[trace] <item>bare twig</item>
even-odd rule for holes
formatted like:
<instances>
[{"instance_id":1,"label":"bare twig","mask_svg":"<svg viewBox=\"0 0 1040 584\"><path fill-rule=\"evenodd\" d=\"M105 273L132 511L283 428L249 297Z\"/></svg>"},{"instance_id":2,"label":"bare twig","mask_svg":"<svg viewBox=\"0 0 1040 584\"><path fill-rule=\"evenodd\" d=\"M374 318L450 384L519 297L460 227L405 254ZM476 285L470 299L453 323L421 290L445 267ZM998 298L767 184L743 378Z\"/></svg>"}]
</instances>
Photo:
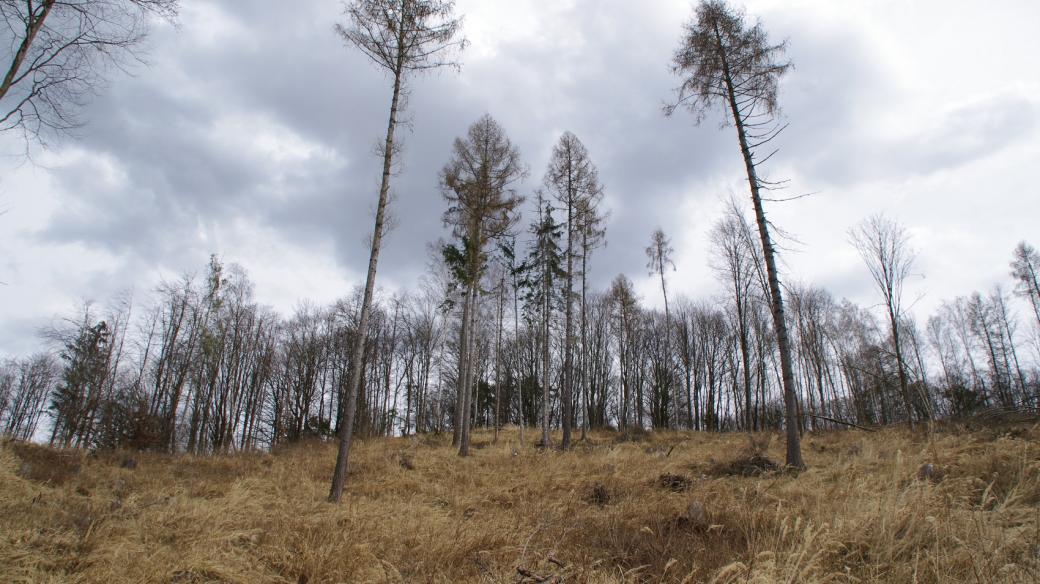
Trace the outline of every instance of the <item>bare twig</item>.
<instances>
[{"instance_id":1,"label":"bare twig","mask_svg":"<svg viewBox=\"0 0 1040 584\"><path fill-rule=\"evenodd\" d=\"M829 417L810 413L811 414L806 414L813 418L820 419L831 422L852 427L869 432L875 432L878 430L848 422L847 422Z\"/></svg>"}]
</instances>

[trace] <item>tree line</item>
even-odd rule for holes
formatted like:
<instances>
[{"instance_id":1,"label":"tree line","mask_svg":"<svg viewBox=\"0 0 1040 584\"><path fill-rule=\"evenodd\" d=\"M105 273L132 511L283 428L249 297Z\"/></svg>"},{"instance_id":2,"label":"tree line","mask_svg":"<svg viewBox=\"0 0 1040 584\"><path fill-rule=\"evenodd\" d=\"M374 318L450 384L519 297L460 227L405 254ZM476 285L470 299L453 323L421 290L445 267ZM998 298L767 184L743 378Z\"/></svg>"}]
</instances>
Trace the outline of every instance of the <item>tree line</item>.
<instances>
[{"instance_id":1,"label":"tree line","mask_svg":"<svg viewBox=\"0 0 1040 584\"><path fill-rule=\"evenodd\" d=\"M581 287L572 295L577 334L568 340L565 278L556 278L544 263L563 264L562 228L545 236L545 226L566 217L551 205L531 222L532 237L524 250L511 255L507 244L493 254L475 295L440 257L413 291L376 295L368 335L358 335L361 290L326 307L303 303L287 317L257 303L245 270L213 259L202 277L188 275L158 287L146 302L125 298L104 309L91 305L46 333L58 350L0 364L0 431L13 438L46 440L57 446L124 448L203 453L266 449L308 438L331 438L337 432L350 372L350 354L360 343L363 359L354 423L357 435L368 437L462 430L458 420L499 432L510 426L510 440L544 441L552 429L689 429L707 431L777 430L784 427L783 389L767 294L747 221L733 209L712 229L712 267L727 279L727 294L694 300L679 294L671 303L671 317L638 297L629 278L620 274L605 290ZM811 285L790 285L793 360L798 388L797 430L924 421L971 414L983 408L1035 408L1040 394L1038 252L1024 243L1014 251L1012 290L1002 287L947 301L921 324L905 311L899 318L899 360L885 310L870 310ZM1017 314L1015 303L1028 307L1028 319ZM522 434L535 427L542 437Z\"/></svg>"},{"instance_id":2,"label":"tree line","mask_svg":"<svg viewBox=\"0 0 1040 584\"><path fill-rule=\"evenodd\" d=\"M906 308L902 285L913 272L913 251L905 228L883 216L871 217L848 232L878 290L882 317L816 286L781 282L775 231L763 204L785 183L764 178L762 165L778 152L772 144L786 127L779 114L778 85L790 68L785 43L772 44L761 24L720 0L703 0L696 6L671 63L681 82L665 114L687 109L699 120L720 109L735 132L748 183L750 210L734 199L712 230L710 266L728 291L720 297L691 299L668 288L674 250L662 229L652 232L647 250L647 273L660 283L663 310L651 309L623 273L604 290L589 287L589 258L606 242L605 186L586 146L570 131L560 135L535 191L520 192L531 169L502 126L486 113L455 140L438 177L448 238L431 245L429 273L410 292L380 293L376 283L399 141L396 133L411 78L417 72L458 65L457 56L466 43L450 0L353 0L336 32L391 78L387 131L380 150L381 174L365 282L350 295L326 307L303 304L286 317L256 302L246 271L214 256L203 274L164 283L142 302L126 297L103 309L90 306L47 333L57 353L9 361L0 370L0 431L23 439L46 434L53 445L201 453L272 448L308 437L338 437L340 445L329 499L339 501L346 478L352 437L451 431L460 456L469 454L472 426L503 428L540 428L540 444L547 448L557 427L563 449L591 429L785 430L789 466L801 467L800 432L834 426L924 422L990 407L1037 407L1038 391L1037 326L1040 322L1037 252L1024 242L1015 250L1011 269L1016 295L1027 299L1037 321L1020 322L1003 287L946 302L921 328ZM26 3L24 46L28 52L37 33L60 3ZM176 8L168 2L131 2L137 9ZM11 70L18 71L24 57L16 54Z\"/></svg>"}]
</instances>

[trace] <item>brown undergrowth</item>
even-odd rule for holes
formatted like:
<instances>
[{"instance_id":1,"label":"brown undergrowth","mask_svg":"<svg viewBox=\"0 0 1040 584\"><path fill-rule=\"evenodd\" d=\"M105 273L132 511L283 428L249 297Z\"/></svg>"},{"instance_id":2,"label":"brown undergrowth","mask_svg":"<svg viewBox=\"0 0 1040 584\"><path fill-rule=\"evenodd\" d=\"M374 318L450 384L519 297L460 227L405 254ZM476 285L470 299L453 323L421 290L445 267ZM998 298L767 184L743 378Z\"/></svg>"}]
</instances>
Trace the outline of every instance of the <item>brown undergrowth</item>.
<instances>
[{"instance_id":1,"label":"brown undergrowth","mask_svg":"<svg viewBox=\"0 0 1040 584\"><path fill-rule=\"evenodd\" d=\"M519 446L514 431L504 431L495 445L487 433L476 433L473 456L460 460L443 437L366 440L356 446L345 502L337 507L324 501L336 451L332 444L302 444L273 453L201 457L116 453L96 456L7 443L0 448L0 582L278 582L291 584L337 582L758 582L1040 582L1040 427L1025 425L998 431L915 433L895 428L872 434L854 431L807 435L803 447L808 470L795 474L771 468L761 460L782 460L783 444L734 434L650 433L637 440L616 440L612 433L596 433L567 453ZM919 472L928 463L936 472Z\"/></svg>"}]
</instances>

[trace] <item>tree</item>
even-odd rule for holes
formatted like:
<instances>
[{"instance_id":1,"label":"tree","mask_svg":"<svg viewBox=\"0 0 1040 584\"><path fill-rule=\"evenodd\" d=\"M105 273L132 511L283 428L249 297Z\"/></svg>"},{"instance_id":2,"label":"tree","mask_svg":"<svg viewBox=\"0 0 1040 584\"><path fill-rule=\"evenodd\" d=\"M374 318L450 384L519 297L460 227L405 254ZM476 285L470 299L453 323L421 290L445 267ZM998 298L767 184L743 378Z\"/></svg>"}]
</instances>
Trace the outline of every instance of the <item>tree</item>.
<instances>
[{"instance_id":1,"label":"tree","mask_svg":"<svg viewBox=\"0 0 1040 584\"><path fill-rule=\"evenodd\" d=\"M758 166L770 157L757 161L757 149L771 141L784 128L773 123L779 111L777 96L779 80L791 66L790 62L781 60L785 50L785 43L770 45L765 31L758 22L749 26L743 13L733 9L723 0L701 0L695 10L695 17L686 25L684 37L673 59L673 72L682 77L675 103L665 109L668 115L681 106L687 108L701 120L718 102L727 106L736 130L748 180L767 271L773 320L781 361L787 444L786 465L803 468L797 422L797 398L791 348L776 261L777 254L771 239L760 191L770 185L759 177Z\"/></svg>"},{"instance_id":2,"label":"tree","mask_svg":"<svg viewBox=\"0 0 1040 584\"><path fill-rule=\"evenodd\" d=\"M103 399L111 371L111 342L112 330L104 320L92 324L93 317L88 306L84 312L83 321L72 330L66 332L60 356L64 363L60 382L53 390L50 406L54 419L50 444L64 447L89 445L92 432L92 422Z\"/></svg>"},{"instance_id":3,"label":"tree","mask_svg":"<svg viewBox=\"0 0 1040 584\"><path fill-rule=\"evenodd\" d=\"M350 445L357 405L357 395L360 390L364 342L372 308L372 300L388 202L399 106L407 75L444 66L459 66L447 58L452 50L464 48L465 40L459 37L462 21L453 16L454 4L451 0L355 0L346 10L351 23L347 26L336 24L336 31L348 42L393 76L393 86L386 135L382 149L383 160L381 181L376 210L365 289L361 306L358 339L353 348L350 377L346 387L346 402L340 413L340 443L329 498L332 503L340 500L347 473Z\"/></svg>"},{"instance_id":4,"label":"tree","mask_svg":"<svg viewBox=\"0 0 1040 584\"><path fill-rule=\"evenodd\" d=\"M670 340L671 336L670 315L665 275L668 267L675 269L675 265L672 259L674 252L670 240L665 234L662 229L658 228L651 235L651 243L645 250L648 260L646 265L650 275L657 275L660 280L665 309L663 362L665 369L662 374L671 375L671 351Z\"/></svg>"},{"instance_id":5,"label":"tree","mask_svg":"<svg viewBox=\"0 0 1040 584\"><path fill-rule=\"evenodd\" d=\"M523 382L520 363L521 358L520 343L519 308L519 293L522 279L528 268L525 262L518 262L516 256L516 237L508 237L499 243L499 252L504 264L505 268L509 275L513 298L513 316L514 323L513 340L516 356L515 370L517 378L518 398L518 436L520 445L524 445L524 431L526 423L524 411Z\"/></svg>"},{"instance_id":6,"label":"tree","mask_svg":"<svg viewBox=\"0 0 1040 584\"><path fill-rule=\"evenodd\" d=\"M915 254L909 246L908 234L901 225L881 215L874 215L849 232L850 239L857 248L882 296L890 326L890 334L897 367L900 389L908 422L912 429L915 421L905 364L900 341L900 322L903 316L902 307L902 294L904 282L910 273Z\"/></svg>"},{"instance_id":7,"label":"tree","mask_svg":"<svg viewBox=\"0 0 1040 584\"><path fill-rule=\"evenodd\" d=\"M0 364L0 435L21 440L31 440L35 434L40 420L45 409L48 395L59 372L54 359L48 353L41 353L24 359L14 360Z\"/></svg>"},{"instance_id":8,"label":"tree","mask_svg":"<svg viewBox=\"0 0 1040 584\"><path fill-rule=\"evenodd\" d=\"M498 299L494 373L495 385L494 426L494 440L497 444L499 430L501 426L501 397L503 393L501 371L503 327L506 284L506 269L502 267L498 276L499 281L496 290Z\"/></svg>"},{"instance_id":9,"label":"tree","mask_svg":"<svg viewBox=\"0 0 1040 584\"><path fill-rule=\"evenodd\" d=\"M631 354L633 321L638 310L637 302L632 283L623 274L619 274L612 282L610 292L611 303L615 306L617 313L616 333L618 340L618 353L620 372L621 390L618 419L619 429L629 430L629 420L632 415L630 408L631 404ZM637 405L635 423L638 428L642 428L641 407Z\"/></svg>"},{"instance_id":10,"label":"tree","mask_svg":"<svg viewBox=\"0 0 1040 584\"><path fill-rule=\"evenodd\" d=\"M3 59L4 69L0 87L0 130L21 130L27 142L34 139L42 142L46 133L64 133L81 125L78 109L104 84L107 69L124 67L128 60L139 60L139 48L148 30L148 19L154 14L171 20L176 14L180 0L2 0L0 4L0 15L6 23Z\"/></svg>"},{"instance_id":11,"label":"tree","mask_svg":"<svg viewBox=\"0 0 1040 584\"><path fill-rule=\"evenodd\" d=\"M574 364L574 311L574 266L578 245L577 238L582 234L582 226L578 223L583 219L589 220L604 193L598 179L598 172L585 147L572 132L564 132L553 149L544 180L545 185L561 205L566 214L565 230L566 234L564 300L565 312L563 378L561 397L562 449L568 449L571 444L571 428L573 420Z\"/></svg>"},{"instance_id":12,"label":"tree","mask_svg":"<svg viewBox=\"0 0 1040 584\"><path fill-rule=\"evenodd\" d=\"M1040 276L1038 272L1040 268L1040 254L1031 246L1023 241L1015 247L1011 274L1017 285L1015 293L1028 298L1038 324L1040 324Z\"/></svg>"},{"instance_id":13,"label":"tree","mask_svg":"<svg viewBox=\"0 0 1040 584\"><path fill-rule=\"evenodd\" d=\"M561 225L554 220L551 204L543 200L543 193L539 190L537 203L540 217L531 226L531 231L534 237L526 264L528 268L524 284L527 289L526 299L539 319L539 332L538 336L541 352L542 419L541 424L542 434L541 447L548 448L550 444L550 369L551 362L550 326L557 279L565 274L562 267L563 259L559 244L561 233Z\"/></svg>"},{"instance_id":14,"label":"tree","mask_svg":"<svg viewBox=\"0 0 1040 584\"><path fill-rule=\"evenodd\" d=\"M597 197L583 202L577 208L577 222L580 240L581 262L581 361L579 368L584 412L582 428L582 441L586 438L589 422L593 415L591 410L589 397L593 389L591 384L593 376L592 350L589 346L587 289L588 285L588 261L593 249L605 244L606 229L602 226L607 217L598 208L601 198ZM603 416L598 417L601 426ZM604 350L603 357L607 355Z\"/></svg>"},{"instance_id":15,"label":"tree","mask_svg":"<svg viewBox=\"0 0 1040 584\"><path fill-rule=\"evenodd\" d=\"M446 224L452 226L454 235L461 240L461 249L446 250L446 255L461 258L461 269L455 270L466 290L463 303L460 358L459 400L457 404L456 424L459 429L459 456L467 456L469 449L469 419L473 333L473 322L480 282L487 264L486 250L489 242L506 236L518 220L517 209L524 199L515 193L515 186L527 173L521 161L519 151L510 141L501 127L490 115L486 114L470 126L465 138L456 138L451 159L441 172L441 191L450 206L444 218Z\"/></svg>"},{"instance_id":16,"label":"tree","mask_svg":"<svg viewBox=\"0 0 1040 584\"><path fill-rule=\"evenodd\" d=\"M744 390L745 414L744 424L747 431L754 431L752 401L751 368L749 341L749 318L751 295L751 289L754 283L754 258L747 248L746 242L741 233L742 213L734 201L727 211L727 215L713 226L710 236L712 245L719 260L712 265L720 276L727 278L733 296L736 328L741 355Z\"/></svg>"}]
</instances>

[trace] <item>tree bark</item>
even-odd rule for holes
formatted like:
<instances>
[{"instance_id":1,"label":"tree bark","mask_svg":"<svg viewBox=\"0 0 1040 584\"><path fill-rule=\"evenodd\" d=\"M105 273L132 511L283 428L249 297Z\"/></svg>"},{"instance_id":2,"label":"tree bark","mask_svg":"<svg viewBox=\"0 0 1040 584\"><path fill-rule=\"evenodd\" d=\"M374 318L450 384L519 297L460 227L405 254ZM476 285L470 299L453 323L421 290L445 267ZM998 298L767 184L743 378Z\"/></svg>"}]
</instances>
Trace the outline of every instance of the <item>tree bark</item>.
<instances>
[{"instance_id":1,"label":"tree bark","mask_svg":"<svg viewBox=\"0 0 1040 584\"><path fill-rule=\"evenodd\" d=\"M41 13L34 16L31 10L27 15L26 30L26 35L20 44L0 85L0 101L4 98L12 86L31 45L53 7L55 0L44 0Z\"/></svg>"},{"instance_id":2,"label":"tree bark","mask_svg":"<svg viewBox=\"0 0 1040 584\"><path fill-rule=\"evenodd\" d=\"M469 452L469 425L471 401L472 371L472 317L475 299L475 283L470 282L464 303L462 329L460 341L459 388L457 399L456 419L459 452L459 456L467 456Z\"/></svg>"},{"instance_id":3,"label":"tree bark","mask_svg":"<svg viewBox=\"0 0 1040 584\"><path fill-rule=\"evenodd\" d=\"M797 421L797 399L791 355L790 339L785 318L782 294L775 261L775 251L769 235L767 222L762 203L757 175L752 153L748 145L743 119L739 111L733 83L720 34L716 26L715 31L722 63L730 108L737 131L741 151L744 161L765 261L770 292L772 299L771 308L781 361L781 372L784 392L786 431L786 465L795 468L804 468L800 447L800 439Z\"/></svg>"},{"instance_id":4,"label":"tree bark","mask_svg":"<svg viewBox=\"0 0 1040 584\"><path fill-rule=\"evenodd\" d=\"M573 382L573 268L574 245L573 228L574 188L570 177L571 171L569 170L568 177L567 226L567 261L565 291L565 317L563 386L561 394L561 414L562 436L561 448L565 450L571 447L571 437Z\"/></svg>"},{"instance_id":5,"label":"tree bark","mask_svg":"<svg viewBox=\"0 0 1040 584\"><path fill-rule=\"evenodd\" d=\"M338 503L341 498L347 475L352 436L361 381L362 363L374 291L379 253L384 232L384 224L389 192L394 140L402 82L403 64L403 52L398 56L398 67L395 74L387 131L384 145L382 177L377 206L368 268L356 342L352 352L351 361L353 366L347 388L345 406L341 411L338 454L329 497L329 502Z\"/></svg>"}]
</instances>

